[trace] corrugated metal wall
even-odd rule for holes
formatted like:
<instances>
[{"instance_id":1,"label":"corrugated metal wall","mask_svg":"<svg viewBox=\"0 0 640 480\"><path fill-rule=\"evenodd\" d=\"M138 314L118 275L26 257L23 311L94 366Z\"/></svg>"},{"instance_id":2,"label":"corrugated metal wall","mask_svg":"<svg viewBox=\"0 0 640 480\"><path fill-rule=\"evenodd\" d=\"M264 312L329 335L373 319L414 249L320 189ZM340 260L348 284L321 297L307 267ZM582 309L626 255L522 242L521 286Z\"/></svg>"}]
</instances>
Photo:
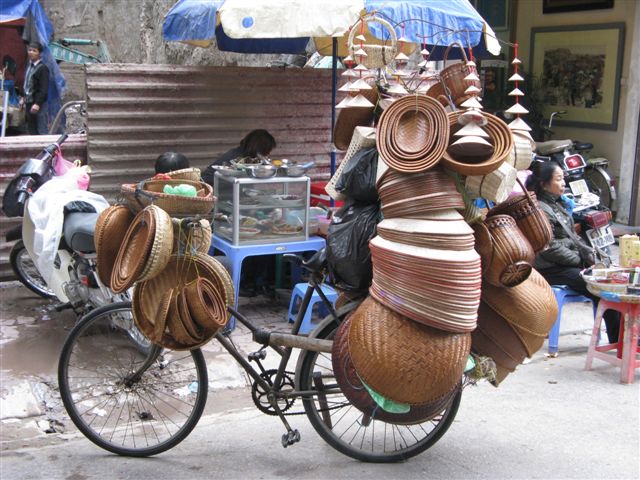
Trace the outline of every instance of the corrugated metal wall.
<instances>
[{"instance_id":1,"label":"corrugated metal wall","mask_svg":"<svg viewBox=\"0 0 640 480\"><path fill-rule=\"evenodd\" d=\"M235 146L248 131L257 128L265 128L273 134L278 144L270 156L298 161L314 160L316 164L311 177L317 180L329 178L331 106L331 71L320 69L242 68L238 67L194 67L171 65L95 64L87 66L88 128L88 153L93 172L92 190L111 198L116 195L120 184L140 180L153 174L154 159L164 151L172 150L186 154L193 166L204 168L219 154Z\"/></svg>"},{"instance_id":2,"label":"corrugated metal wall","mask_svg":"<svg viewBox=\"0 0 640 480\"><path fill-rule=\"evenodd\" d=\"M7 137L0 139L0 195L4 195L5 188L23 163L28 158L37 156L41 152L42 148L55 141L59 136L47 135L45 136L27 136ZM22 218L8 218L0 211L0 281L5 281L14 278L9 263L9 254L14 242L6 243L5 237L8 230L21 223ZM63 156L68 160L72 161L79 159L86 164L86 135L71 135L63 145Z\"/></svg>"}]
</instances>

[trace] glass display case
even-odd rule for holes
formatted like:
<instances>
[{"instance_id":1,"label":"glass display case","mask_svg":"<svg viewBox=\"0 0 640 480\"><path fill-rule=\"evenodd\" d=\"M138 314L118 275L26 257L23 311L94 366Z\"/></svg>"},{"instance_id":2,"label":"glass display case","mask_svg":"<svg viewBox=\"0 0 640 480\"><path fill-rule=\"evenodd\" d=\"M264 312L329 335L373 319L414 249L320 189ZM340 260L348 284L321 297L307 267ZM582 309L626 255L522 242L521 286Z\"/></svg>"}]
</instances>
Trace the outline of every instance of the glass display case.
<instances>
[{"instance_id":1,"label":"glass display case","mask_svg":"<svg viewBox=\"0 0 640 480\"><path fill-rule=\"evenodd\" d=\"M306 240L309 238L309 206L310 180L308 176L294 177L273 177L264 179L232 176L216 172L214 179L214 194L217 199L215 206L213 230L215 235L225 239L235 245L248 245L277 243Z\"/></svg>"}]
</instances>

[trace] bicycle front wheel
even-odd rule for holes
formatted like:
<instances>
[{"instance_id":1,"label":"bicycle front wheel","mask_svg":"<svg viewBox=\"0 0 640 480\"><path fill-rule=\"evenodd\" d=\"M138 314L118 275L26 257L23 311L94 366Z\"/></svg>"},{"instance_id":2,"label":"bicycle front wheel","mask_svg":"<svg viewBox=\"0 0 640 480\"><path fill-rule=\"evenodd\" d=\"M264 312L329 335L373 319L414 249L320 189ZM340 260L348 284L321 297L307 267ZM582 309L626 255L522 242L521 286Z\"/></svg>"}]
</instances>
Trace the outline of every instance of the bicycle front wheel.
<instances>
[{"instance_id":1,"label":"bicycle front wheel","mask_svg":"<svg viewBox=\"0 0 640 480\"><path fill-rule=\"evenodd\" d=\"M415 424L396 424L374 419L364 414L349 401L340 390L333 372L331 353L305 351L298 377L300 389L320 391L316 396L303 398L303 404L307 415L314 428L327 443L342 453L359 461L372 462L395 462L405 460L421 453L437 442L450 426L457 412L461 396L461 388L457 393L438 415L424 422ZM333 339L339 322L332 322L312 336L321 339Z\"/></svg>"},{"instance_id":2,"label":"bicycle front wheel","mask_svg":"<svg viewBox=\"0 0 640 480\"><path fill-rule=\"evenodd\" d=\"M58 382L63 403L72 421L87 438L102 448L120 455L142 457L160 453L178 444L192 431L202 414L206 402L208 387L206 363L200 349L184 352L164 350L155 346L147 352L142 351L125 329L119 327L119 317L131 315L131 302L121 302L96 309L83 317L72 330L62 349L58 369Z\"/></svg>"}]
</instances>

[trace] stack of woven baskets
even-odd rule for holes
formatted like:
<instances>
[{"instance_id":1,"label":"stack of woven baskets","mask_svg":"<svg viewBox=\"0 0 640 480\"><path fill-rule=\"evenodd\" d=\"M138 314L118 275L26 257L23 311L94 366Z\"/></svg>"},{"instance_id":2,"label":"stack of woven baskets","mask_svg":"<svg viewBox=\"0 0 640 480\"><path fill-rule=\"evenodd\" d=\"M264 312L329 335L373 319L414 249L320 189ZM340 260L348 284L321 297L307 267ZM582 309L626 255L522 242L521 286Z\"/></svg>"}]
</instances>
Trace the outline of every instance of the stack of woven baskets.
<instances>
[{"instance_id":1,"label":"stack of woven baskets","mask_svg":"<svg viewBox=\"0 0 640 480\"><path fill-rule=\"evenodd\" d=\"M469 355L491 357L496 367L488 376L495 386L522 361L540 348L557 315L557 306L548 283L531 267L536 252L546 247L551 237L550 227L531 193L511 194L516 181L515 168L507 163L513 156L515 138L505 122L488 113L485 127L492 150L486 157L459 155L464 149L447 149L459 128L460 111L447 112L442 103L425 95L411 94L393 101L381 116L376 129L376 143L380 159L376 180L384 220L378 224L377 235L369 243L374 274L369 295L338 330L333 346L333 366L340 387L352 403L366 413L384 421L416 423L435 416L458 390ZM499 203L485 215L471 203L480 196Z\"/></svg>"},{"instance_id":2,"label":"stack of woven baskets","mask_svg":"<svg viewBox=\"0 0 640 480\"><path fill-rule=\"evenodd\" d=\"M197 215L210 213L215 200L209 186L199 181L199 169L188 169L169 173L167 179L149 179L136 185L122 185L122 192L128 204L116 204L103 211L97 221L95 235L98 275L102 283L117 293L123 293L133 287L132 307L136 325L153 343L175 350L188 350L203 345L225 326L230 317L227 308L235 298L231 278L223 266L207 254L211 241L211 227L209 221ZM194 185L199 194L195 197L183 197L162 193L164 185L177 183ZM182 215L184 219L172 218L172 215Z\"/></svg>"}]
</instances>

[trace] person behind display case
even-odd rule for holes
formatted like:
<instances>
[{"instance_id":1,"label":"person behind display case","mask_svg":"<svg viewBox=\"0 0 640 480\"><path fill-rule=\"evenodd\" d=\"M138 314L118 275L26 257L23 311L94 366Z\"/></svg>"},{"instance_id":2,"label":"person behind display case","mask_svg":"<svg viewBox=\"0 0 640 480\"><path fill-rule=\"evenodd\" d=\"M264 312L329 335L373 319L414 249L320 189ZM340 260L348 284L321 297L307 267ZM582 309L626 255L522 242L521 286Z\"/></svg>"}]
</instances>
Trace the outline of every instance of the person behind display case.
<instances>
[{"instance_id":1,"label":"person behind display case","mask_svg":"<svg viewBox=\"0 0 640 480\"><path fill-rule=\"evenodd\" d=\"M232 160L238 158L263 156L267 157L276 146L275 138L266 130L262 129L251 130L241 141L239 145L218 156L202 173L202 180L212 186L215 172L214 166L226 165Z\"/></svg>"},{"instance_id":2,"label":"person behind display case","mask_svg":"<svg viewBox=\"0 0 640 480\"><path fill-rule=\"evenodd\" d=\"M154 166L156 174L169 172L183 169L190 168L190 164L188 159L184 154L168 151L170 152L165 152L158 156Z\"/></svg>"},{"instance_id":3,"label":"person behind display case","mask_svg":"<svg viewBox=\"0 0 640 480\"><path fill-rule=\"evenodd\" d=\"M585 258L586 245L568 234L574 230L574 221L567 209L562 197L565 187L563 170L555 162L536 162L531 166L532 174L527 178L526 185L527 189L534 192L537 197L539 206L548 218L553 230L553 237L547 249L538 253L535 259L534 266L550 285L566 285L573 290L598 302L599 298L587 290L585 282L581 275L582 269L592 265L593 260ZM615 343L618 339L620 320L620 314L613 310L608 310L603 315L607 330L607 335L610 343Z\"/></svg>"}]
</instances>

